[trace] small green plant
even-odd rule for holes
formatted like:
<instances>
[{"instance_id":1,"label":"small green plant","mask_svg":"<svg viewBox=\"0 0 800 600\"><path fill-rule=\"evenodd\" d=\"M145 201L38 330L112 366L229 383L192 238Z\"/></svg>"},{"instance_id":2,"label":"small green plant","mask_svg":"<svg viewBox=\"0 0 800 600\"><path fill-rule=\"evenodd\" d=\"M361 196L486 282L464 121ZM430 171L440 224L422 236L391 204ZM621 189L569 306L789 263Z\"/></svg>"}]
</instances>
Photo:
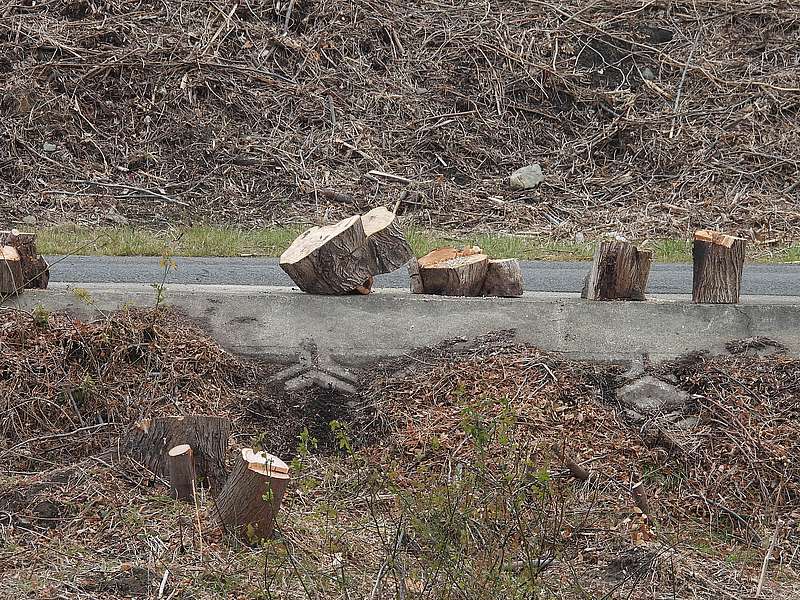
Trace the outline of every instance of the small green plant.
<instances>
[{"instance_id":1,"label":"small green plant","mask_svg":"<svg viewBox=\"0 0 800 600\"><path fill-rule=\"evenodd\" d=\"M346 424L343 423L337 420L333 420L328 424L340 450L345 452L350 455L353 455L353 449Z\"/></svg>"},{"instance_id":2,"label":"small green plant","mask_svg":"<svg viewBox=\"0 0 800 600\"><path fill-rule=\"evenodd\" d=\"M84 304L93 306L94 302L90 293L87 289L81 287L73 288L73 294L78 300Z\"/></svg>"},{"instance_id":3,"label":"small green plant","mask_svg":"<svg viewBox=\"0 0 800 600\"><path fill-rule=\"evenodd\" d=\"M160 260L159 264L162 270L162 279L160 283L152 284L152 287L155 289L156 295L155 307L157 310L164 301L166 288L165 285L166 279L170 271L176 270L177 266L172 253L169 247L165 247Z\"/></svg>"},{"instance_id":4,"label":"small green plant","mask_svg":"<svg viewBox=\"0 0 800 600\"><path fill-rule=\"evenodd\" d=\"M32 312L32 317L34 325L42 329L48 328L49 324L50 312L44 308L44 306L38 303L34 308Z\"/></svg>"}]
</instances>

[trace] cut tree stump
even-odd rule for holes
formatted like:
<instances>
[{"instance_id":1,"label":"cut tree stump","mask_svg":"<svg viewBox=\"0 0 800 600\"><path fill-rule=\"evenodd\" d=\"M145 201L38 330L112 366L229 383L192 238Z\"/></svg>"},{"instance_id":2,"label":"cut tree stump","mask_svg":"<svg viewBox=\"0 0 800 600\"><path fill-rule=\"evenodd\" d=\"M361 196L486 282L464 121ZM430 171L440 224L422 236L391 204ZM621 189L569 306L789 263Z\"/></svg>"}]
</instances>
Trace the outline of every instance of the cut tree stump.
<instances>
[{"instance_id":1,"label":"cut tree stump","mask_svg":"<svg viewBox=\"0 0 800 600\"><path fill-rule=\"evenodd\" d=\"M479 248L473 247L460 251L450 248L437 249L419 259L418 265L424 293L451 296L480 296L488 267L489 257L481 253Z\"/></svg>"},{"instance_id":2,"label":"cut tree stump","mask_svg":"<svg viewBox=\"0 0 800 600\"><path fill-rule=\"evenodd\" d=\"M632 243L625 241L605 241L600 243L594 254L591 270L586 280L581 296L590 300L645 300L645 291L652 261L652 252L640 250Z\"/></svg>"},{"instance_id":3,"label":"cut tree stump","mask_svg":"<svg viewBox=\"0 0 800 600\"><path fill-rule=\"evenodd\" d=\"M196 415L190 416L158 417L137 422L129 433L122 445L123 454L140 462L159 476L169 477L168 451L176 446L183 444L189 445L192 449L197 478L215 492L222 487L226 477L225 459L230 433L230 420L222 417Z\"/></svg>"},{"instance_id":4,"label":"cut tree stump","mask_svg":"<svg viewBox=\"0 0 800 600\"><path fill-rule=\"evenodd\" d=\"M23 287L29 289L46 289L49 281L49 266L44 258L37 253L35 243L36 235L32 233L22 233L15 229L8 231L0 231L0 246L10 246L16 249L20 258L23 275Z\"/></svg>"},{"instance_id":5,"label":"cut tree stump","mask_svg":"<svg viewBox=\"0 0 800 600\"><path fill-rule=\"evenodd\" d=\"M15 295L22 293L24 286L23 270L22 265L21 258L17 250L11 246L0 246L0 296Z\"/></svg>"},{"instance_id":6,"label":"cut tree stump","mask_svg":"<svg viewBox=\"0 0 800 600\"><path fill-rule=\"evenodd\" d=\"M300 235L279 258L280 266L304 293L339 295L354 293L369 293L372 283L372 277L367 240L360 216L356 215L332 225L312 228Z\"/></svg>"},{"instance_id":7,"label":"cut tree stump","mask_svg":"<svg viewBox=\"0 0 800 600\"><path fill-rule=\"evenodd\" d=\"M693 246L693 284L692 301L698 303L734 304L739 302L746 246L746 240L717 232L706 230L695 231Z\"/></svg>"},{"instance_id":8,"label":"cut tree stump","mask_svg":"<svg viewBox=\"0 0 800 600\"><path fill-rule=\"evenodd\" d=\"M181 444L171 448L168 452L168 461L170 485L173 498L181 500L192 500L195 492L196 471L195 471L193 451L189 444Z\"/></svg>"},{"instance_id":9,"label":"cut tree stump","mask_svg":"<svg viewBox=\"0 0 800 600\"><path fill-rule=\"evenodd\" d=\"M482 296L513 297L519 297L523 295L523 280L522 273L518 259L489 259L488 266L482 290Z\"/></svg>"},{"instance_id":10,"label":"cut tree stump","mask_svg":"<svg viewBox=\"0 0 800 600\"><path fill-rule=\"evenodd\" d=\"M243 536L246 541L253 542L272 537L276 517L289 480L289 470L287 465L278 458L264 452L255 452L250 448L244 448L239 455L230 475L216 501L220 518L225 527Z\"/></svg>"},{"instance_id":11,"label":"cut tree stump","mask_svg":"<svg viewBox=\"0 0 800 600\"><path fill-rule=\"evenodd\" d=\"M364 230L367 237L369 252L370 268L373 275L393 272L407 263L413 256L411 248L397 221L395 213L384 207L378 207L369 211L361 217Z\"/></svg>"}]
</instances>

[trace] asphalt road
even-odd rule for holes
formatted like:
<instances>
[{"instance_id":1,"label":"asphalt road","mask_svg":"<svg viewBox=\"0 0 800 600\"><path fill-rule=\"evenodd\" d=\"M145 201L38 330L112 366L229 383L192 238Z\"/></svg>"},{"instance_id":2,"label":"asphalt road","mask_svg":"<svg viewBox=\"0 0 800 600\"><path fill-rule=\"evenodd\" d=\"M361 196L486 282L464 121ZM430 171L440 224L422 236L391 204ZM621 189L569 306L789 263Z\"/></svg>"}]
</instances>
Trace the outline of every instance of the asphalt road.
<instances>
[{"instance_id":1,"label":"asphalt road","mask_svg":"<svg viewBox=\"0 0 800 600\"><path fill-rule=\"evenodd\" d=\"M168 272L166 283L291 286L292 282L278 265L276 259L260 258L198 258L176 257L176 270ZM164 273L158 257L61 257L51 256L47 258L51 265L51 281L78 283L155 283L161 281ZM589 268L588 262L527 261L522 263L526 291L579 292ZM742 294L800 296L800 265L750 265L745 266ZM656 264L652 267L648 288L649 293L691 293L692 269L690 264ZM387 287L404 288L408 286L408 277L405 268L393 273L377 277L375 287Z\"/></svg>"}]
</instances>

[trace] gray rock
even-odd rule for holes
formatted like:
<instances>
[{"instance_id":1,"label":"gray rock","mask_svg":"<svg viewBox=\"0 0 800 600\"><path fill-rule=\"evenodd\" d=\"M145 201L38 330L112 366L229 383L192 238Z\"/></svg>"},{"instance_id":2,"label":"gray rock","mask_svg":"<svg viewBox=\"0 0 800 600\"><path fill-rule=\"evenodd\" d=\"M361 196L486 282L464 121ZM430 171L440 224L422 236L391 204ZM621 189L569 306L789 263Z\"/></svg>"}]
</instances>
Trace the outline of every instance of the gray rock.
<instances>
[{"instance_id":1,"label":"gray rock","mask_svg":"<svg viewBox=\"0 0 800 600\"><path fill-rule=\"evenodd\" d=\"M650 376L646 376L624 386L617 391L617 398L625 405L641 413L649 415L679 410L685 407L688 398L688 394L674 386Z\"/></svg>"},{"instance_id":2,"label":"gray rock","mask_svg":"<svg viewBox=\"0 0 800 600\"><path fill-rule=\"evenodd\" d=\"M511 175L509 181L511 188L517 190L525 190L535 188L545 180L545 178L540 165L537 163L515 170Z\"/></svg>"},{"instance_id":3,"label":"gray rock","mask_svg":"<svg viewBox=\"0 0 800 600\"><path fill-rule=\"evenodd\" d=\"M648 67L644 67L641 71L641 75L643 79L651 81L655 79L655 75L653 71Z\"/></svg>"},{"instance_id":4,"label":"gray rock","mask_svg":"<svg viewBox=\"0 0 800 600\"><path fill-rule=\"evenodd\" d=\"M45 142L42 148L44 152L49 153L55 152L58 148L56 145L48 142Z\"/></svg>"},{"instance_id":5,"label":"gray rock","mask_svg":"<svg viewBox=\"0 0 800 600\"><path fill-rule=\"evenodd\" d=\"M28 226L34 226L37 224L37 220L35 216L29 215L22 218L22 223Z\"/></svg>"}]
</instances>

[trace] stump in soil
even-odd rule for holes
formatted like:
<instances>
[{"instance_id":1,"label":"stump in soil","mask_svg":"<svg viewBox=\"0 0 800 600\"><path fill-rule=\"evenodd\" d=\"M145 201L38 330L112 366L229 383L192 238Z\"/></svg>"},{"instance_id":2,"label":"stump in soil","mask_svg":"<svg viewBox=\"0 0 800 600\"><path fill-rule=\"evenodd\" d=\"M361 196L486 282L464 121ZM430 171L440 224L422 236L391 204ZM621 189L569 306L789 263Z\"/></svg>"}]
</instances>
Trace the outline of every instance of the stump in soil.
<instances>
[{"instance_id":1,"label":"stump in soil","mask_svg":"<svg viewBox=\"0 0 800 600\"><path fill-rule=\"evenodd\" d=\"M645 300L645 291L652 261L652 252L639 250L634 244L624 241L607 241L600 243L594 254L591 270L586 280L581 296L590 300Z\"/></svg>"},{"instance_id":2,"label":"stump in soil","mask_svg":"<svg viewBox=\"0 0 800 600\"><path fill-rule=\"evenodd\" d=\"M46 289L49 281L49 266L44 258L37 253L35 242L36 235L32 233L23 233L15 229L8 231L0 231L0 246L9 246L14 248L19 255L22 269L22 287L29 289Z\"/></svg>"},{"instance_id":3,"label":"stump in soil","mask_svg":"<svg viewBox=\"0 0 800 600\"><path fill-rule=\"evenodd\" d=\"M249 542L256 542L261 539L269 539L273 535L275 519L289 480L288 466L278 458L264 452L255 452L250 448L244 448L238 456L232 471L216 501L220 519L227 530L236 532Z\"/></svg>"},{"instance_id":4,"label":"stump in soil","mask_svg":"<svg viewBox=\"0 0 800 600\"><path fill-rule=\"evenodd\" d=\"M22 293L24 286L23 269L20 255L14 247L8 246L0 246L0 296L15 295Z\"/></svg>"},{"instance_id":5,"label":"stump in soil","mask_svg":"<svg viewBox=\"0 0 800 600\"><path fill-rule=\"evenodd\" d=\"M692 299L694 303L734 304L739 302L746 246L746 240L717 232L705 230L695 231L693 246L693 286Z\"/></svg>"},{"instance_id":6,"label":"stump in soil","mask_svg":"<svg viewBox=\"0 0 800 600\"><path fill-rule=\"evenodd\" d=\"M299 236L281 256L279 262L280 266L304 293L339 295L354 293L369 293L372 283L372 276L367 239L360 216L356 215L332 225L312 228Z\"/></svg>"},{"instance_id":7,"label":"stump in soil","mask_svg":"<svg viewBox=\"0 0 800 600\"><path fill-rule=\"evenodd\" d=\"M168 453L168 466L171 492L173 497L180 500L192 500L194 496L195 488L196 475L193 452L191 446L187 444L181 444L170 449Z\"/></svg>"},{"instance_id":8,"label":"stump in soil","mask_svg":"<svg viewBox=\"0 0 800 600\"><path fill-rule=\"evenodd\" d=\"M488 268L489 258L484 254L469 248L462 251L447 248L434 251L419 259L418 263L421 282L425 293L452 296L480 296Z\"/></svg>"},{"instance_id":9,"label":"stump in soil","mask_svg":"<svg viewBox=\"0 0 800 600\"><path fill-rule=\"evenodd\" d=\"M375 275L392 272L406 264L413 256L411 248L398 224L396 214L382 206L371 210L362 216L362 223L367 239L371 273Z\"/></svg>"},{"instance_id":10,"label":"stump in soil","mask_svg":"<svg viewBox=\"0 0 800 600\"><path fill-rule=\"evenodd\" d=\"M482 290L482 296L515 297L519 297L523 295L523 280L521 268L517 259L489 259L488 266Z\"/></svg>"},{"instance_id":11,"label":"stump in soil","mask_svg":"<svg viewBox=\"0 0 800 600\"><path fill-rule=\"evenodd\" d=\"M137 422L123 443L123 452L128 456L140 462L159 476L169 477L168 451L176 446L186 444L191 446L197 479L215 492L222 487L226 476L225 460L230 432L230 422L227 418L198 415L194 416L160 417Z\"/></svg>"}]
</instances>

